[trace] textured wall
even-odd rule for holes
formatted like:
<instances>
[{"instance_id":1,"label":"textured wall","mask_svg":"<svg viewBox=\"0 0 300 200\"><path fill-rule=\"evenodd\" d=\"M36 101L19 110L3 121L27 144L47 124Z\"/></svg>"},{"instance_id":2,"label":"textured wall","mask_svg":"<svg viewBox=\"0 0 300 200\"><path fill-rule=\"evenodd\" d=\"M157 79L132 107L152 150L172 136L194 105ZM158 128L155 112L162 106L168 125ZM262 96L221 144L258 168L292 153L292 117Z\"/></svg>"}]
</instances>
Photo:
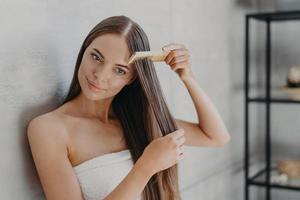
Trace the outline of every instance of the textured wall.
<instances>
[{"instance_id":1,"label":"textured wall","mask_svg":"<svg viewBox=\"0 0 300 200\"><path fill-rule=\"evenodd\" d=\"M2 137L0 141L1 155L0 195L1 199L44 199L30 153L25 131L27 124L33 117L53 109L58 103L66 92L72 76L76 58L83 39L92 27L102 19L109 16L124 14L137 21L144 29L148 35L153 50L159 50L161 46L170 42L184 43L191 51L192 57L192 65L201 86L211 98L219 110L232 136L231 142L223 148L203 148L187 147L187 158L180 163L180 183L183 199L195 199L215 200L219 199L232 200L242 199L243 185L242 168L243 132L243 47L244 13L253 7L253 2L226 0L213 1L207 0L197 1L193 0L179 1L165 0L141 1L117 0L103 1L38 1L34 0L22 1L9 1L1 0L0 13L1 34L0 41L0 110L3 117L0 123ZM191 100L186 89L177 76L163 64L156 64L159 77L168 102L173 113L176 117L196 122L196 114Z\"/></svg>"}]
</instances>

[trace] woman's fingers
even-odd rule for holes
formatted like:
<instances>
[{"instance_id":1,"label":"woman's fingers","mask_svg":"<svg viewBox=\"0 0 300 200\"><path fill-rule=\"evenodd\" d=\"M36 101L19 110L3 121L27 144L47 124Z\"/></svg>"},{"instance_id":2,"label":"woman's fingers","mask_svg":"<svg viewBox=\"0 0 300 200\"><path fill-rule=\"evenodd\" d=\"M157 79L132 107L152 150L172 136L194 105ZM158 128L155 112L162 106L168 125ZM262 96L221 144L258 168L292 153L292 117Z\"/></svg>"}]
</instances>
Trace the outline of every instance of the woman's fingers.
<instances>
[{"instance_id":1,"label":"woman's fingers","mask_svg":"<svg viewBox=\"0 0 300 200\"><path fill-rule=\"evenodd\" d=\"M179 56L173 58L169 63L170 66L171 64L171 66L177 63L183 62L188 60L189 59L189 55L185 55L187 54Z\"/></svg>"},{"instance_id":2,"label":"woman's fingers","mask_svg":"<svg viewBox=\"0 0 300 200\"><path fill-rule=\"evenodd\" d=\"M179 146L183 145L186 140L185 136L182 136L178 138L177 141L178 146Z\"/></svg>"},{"instance_id":3,"label":"woman's fingers","mask_svg":"<svg viewBox=\"0 0 300 200\"><path fill-rule=\"evenodd\" d=\"M184 144L185 140L186 140L184 135L184 131L183 129L179 129L165 136L166 137L168 137L172 139L172 141L171 139L172 143L176 144L177 147Z\"/></svg>"},{"instance_id":4,"label":"woman's fingers","mask_svg":"<svg viewBox=\"0 0 300 200\"><path fill-rule=\"evenodd\" d=\"M174 133L173 137L175 138L173 139L177 139L183 136L184 136L184 130L183 129L179 129L174 132L172 133Z\"/></svg>"},{"instance_id":5,"label":"woman's fingers","mask_svg":"<svg viewBox=\"0 0 300 200\"><path fill-rule=\"evenodd\" d=\"M183 146L179 147L177 153L178 151L178 155L184 154L184 151L182 147Z\"/></svg>"},{"instance_id":6,"label":"woman's fingers","mask_svg":"<svg viewBox=\"0 0 300 200\"><path fill-rule=\"evenodd\" d=\"M170 51L165 59L165 62L168 64L175 58L179 56L182 56L188 54L188 50L186 49L180 48L182 49L175 49Z\"/></svg>"},{"instance_id":7,"label":"woman's fingers","mask_svg":"<svg viewBox=\"0 0 300 200\"><path fill-rule=\"evenodd\" d=\"M182 44L175 43L172 43L168 44L162 47L162 50L170 50L184 48L186 47Z\"/></svg>"}]
</instances>

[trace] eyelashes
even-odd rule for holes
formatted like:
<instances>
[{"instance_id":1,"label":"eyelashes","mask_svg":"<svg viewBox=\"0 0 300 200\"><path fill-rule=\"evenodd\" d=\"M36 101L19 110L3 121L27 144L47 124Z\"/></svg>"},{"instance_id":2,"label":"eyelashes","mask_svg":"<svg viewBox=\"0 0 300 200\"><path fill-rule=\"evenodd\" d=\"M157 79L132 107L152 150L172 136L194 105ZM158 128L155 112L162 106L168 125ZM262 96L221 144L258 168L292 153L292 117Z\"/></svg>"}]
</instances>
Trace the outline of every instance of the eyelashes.
<instances>
[{"instance_id":1,"label":"eyelashes","mask_svg":"<svg viewBox=\"0 0 300 200\"><path fill-rule=\"evenodd\" d=\"M101 59L96 55L97 54L91 53L91 55L93 59L98 61L103 62L103 60L99 60ZM96 60L95 58L96 56Z\"/></svg>"},{"instance_id":2,"label":"eyelashes","mask_svg":"<svg viewBox=\"0 0 300 200\"><path fill-rule=\"evenodd\" d=\"M92 59L98 61L96 62L100 62L103 63L104 61L99 58L96 54L92 53L90 54L92 58ZM119 74L124 75L126 74L126 71L125 71L120 68L116 68L117 70L115 71ZM122 73L119 73L120 72Z\"/></svg>"}]
</instances>

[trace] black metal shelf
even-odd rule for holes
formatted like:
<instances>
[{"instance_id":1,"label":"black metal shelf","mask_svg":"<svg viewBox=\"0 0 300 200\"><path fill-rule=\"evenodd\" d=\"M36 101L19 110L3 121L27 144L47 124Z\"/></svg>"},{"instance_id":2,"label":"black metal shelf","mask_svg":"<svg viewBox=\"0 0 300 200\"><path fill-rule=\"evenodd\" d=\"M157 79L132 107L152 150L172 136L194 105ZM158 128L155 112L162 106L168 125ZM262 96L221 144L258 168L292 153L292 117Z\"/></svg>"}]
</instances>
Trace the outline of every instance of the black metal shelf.
<instances>
[{"instance_id":1,"label":"black metal shelf","mask_svg":"<svg viewBox=\"0 0 300 200\"><path fill-rule=\"evenodd\" d=\"M244 164L245 176L245 200L250 200L250 194L249 190L250 186L257 186L265 188L266 194L266 200L271 200L271 189L287 189L300 191L300 184L286 184L286 185L271 183L272 174L274 171L271 166L272 157L271 140L271 104L275 103L296 104L300 103L300 100L295 100L280 96L274 97L271 94L271 55L271 26L272 22L279 21L300 20L300 10L294 10L296 11L274 12L251 13L245 15L245 72L244 76L245 98L245 150ZM265 22L266 26L265 56L265 80L264 95L255 95L249 96L250 68L250 20L256 20ZM264 162L265 168L259 171L252 177L249 176L250 161L250 148L249 125L249 105L255 103L264 103L266 113L265 117L266 121L265 132L265 158Z\"/></svg>"},{"instance_id":2,"label":"black metal shelf","mask_svg":"<svg viewBox=\"0 0 300 200\"><path fill-rule=\"evenodd\" d=\"M256 97L254 98L248 98L248 102L251 103L249 102L256 103L254 102L259 103L264 103L268 102L273 103L292 103L296 104L300 103L300 100L285 99L281 98L273 98L269 99L269 100L263 97Z\"/></svg>"},{"instance_id":3,"label":"black metal shelf","mask_svg":"<svg viewBox=\"0 0 300 200\"><path fill-rule=\"evenodd\" d=\"M294 20L299 20L300 18L300 12L299 10L295 10L293 11L288 11L274 12L270 12L256 13L248 14L245 16L252 18L263 21L277 21Z\"/></svg>"}]
</instances>

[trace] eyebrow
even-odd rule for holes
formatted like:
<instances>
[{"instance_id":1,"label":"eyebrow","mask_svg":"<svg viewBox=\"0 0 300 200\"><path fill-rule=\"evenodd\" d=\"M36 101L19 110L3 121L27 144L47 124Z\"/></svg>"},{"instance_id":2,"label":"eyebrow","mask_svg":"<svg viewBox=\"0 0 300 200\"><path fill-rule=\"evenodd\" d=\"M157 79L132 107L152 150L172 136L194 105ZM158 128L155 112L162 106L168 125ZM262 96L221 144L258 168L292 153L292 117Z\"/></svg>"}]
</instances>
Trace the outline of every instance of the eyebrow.
<instances>
[{"instance_id":1,"label":"eyebrow","mask_svg":"<svg viewBox=\"0 0 300 200\"><path fill-rule=\"evenodd\" d=\"M104 55L97 49L95 48L92 49L97 52L103 59L105 59ZM117 65L125 68L129 70L130 70L128 66L120 64L115 64Z\"/></svg>"}]
</instances>

